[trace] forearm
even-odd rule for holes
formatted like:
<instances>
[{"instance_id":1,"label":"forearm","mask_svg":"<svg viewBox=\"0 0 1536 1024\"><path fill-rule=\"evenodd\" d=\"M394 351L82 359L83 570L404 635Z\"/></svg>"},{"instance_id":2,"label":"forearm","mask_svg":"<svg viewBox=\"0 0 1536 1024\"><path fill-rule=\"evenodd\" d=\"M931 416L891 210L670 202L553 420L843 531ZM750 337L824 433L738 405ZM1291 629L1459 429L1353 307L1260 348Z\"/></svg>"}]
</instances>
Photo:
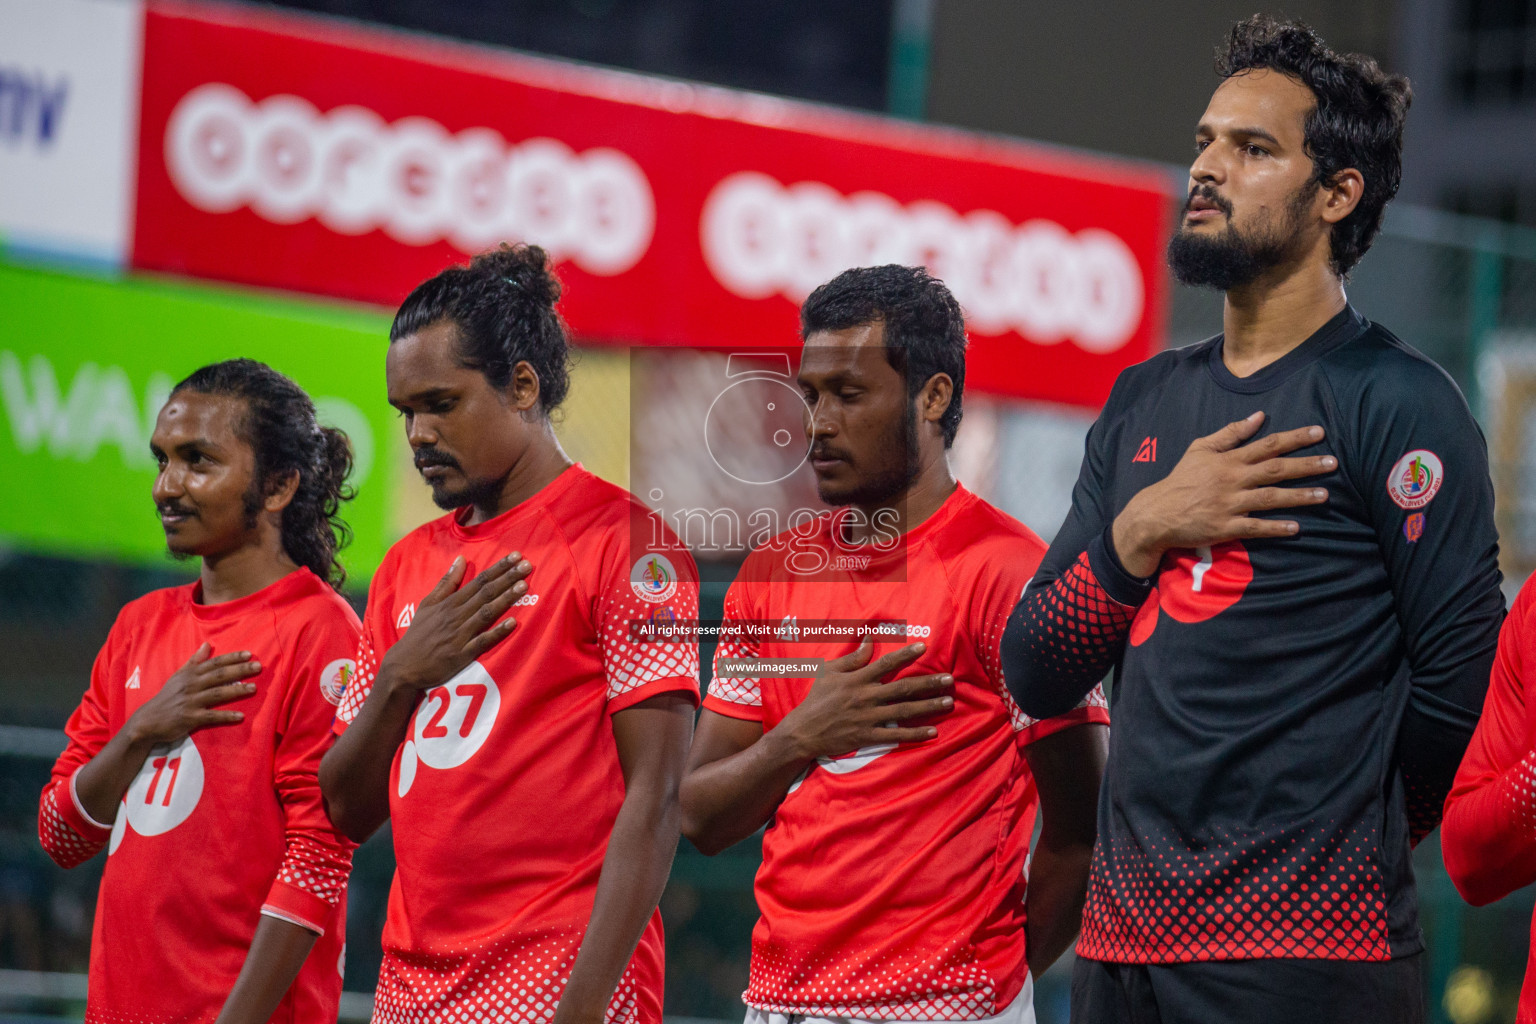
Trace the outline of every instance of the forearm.
<instances>
[{"instance_id":1,"label":"forearm","mask_svg":"<svg viewBox=\"0 0 1536 1024\"><path fill-rule=\"evenodd\" d=\"M1107 674L1120 657L1134 617L1149 588L1145 581L1136 581L1108 557L1102 534L1063 574L1048 585L1029 589L1009 617L1000 647L1007 686L1022 710L1032 718L1044 719L1070 711Z\"/></svg>"},{"instance_id":2,"label":"forearm","mask_svg":"<svg viewBox=\"0 0 1536 1024\"><path fill-rule=\"evenodd\" d=\"M153 748L153 743L136 738L130 720L76 775L74 781L75 795L84 811L99 824L111 825L115 820L121 801Z\"/></svg>"},{"instance_id":3,"label":"forearm","mask_svg":"<svg viewBox=\"0 0 1536 1024\"><path fill-rule=\"evenodd\" d=\"M680 833L681 816L676 792L657 794L632 790L617 816L598 883L592 915L556 1014L556 1024L601 1024L610 1001L664 890Z\"/></svg>"},{"instance_id":4,"label":"forearm","mask_svg":"<svg viewBox=\"0 0 1536 1024\"><path fill-rule=\"evenodd\" d=\"M320 786L330 818L343 833L356 842L366 841L389 817L389 779L395 755L405 739L420 692L395 685L382 673L357 715L322 760L319 773Z\"/></svg>"},{"instance_id":5,"label":"forearm","mask_svg":"<svg viewBox=\"0 0 1536 1024\"><path fill-rule=\"evenodd\" d=\"M217 1019L215 1024L266 1024L297 976L318 937L310 930L272 916L262 915L242 969Z\"/></svg>"},{"instance_id":6,"label":"forearm","mask_svg":"<svg viewBox=\"0 0 1536 1024\"><path fill-rule=\"evenodd\" d=\"M1447 804L1441 838L1442 853L1447 872L1463 898L1476 907L1490 903L1536 881L1536 752L1532 752L1508 769L1452 796Z\"/></svg>"},{"instance_id":7,"label":"forearm","mask_svg":"<svg viewBox=\"0 0 1536 1024\"><path fill-rule=\"evenodd\" d=\"M1065 840L1052 836L1048 829L1043 831L1031 859L1026 902L1026 950L1030 972L1037 978L1071 946L1080 930L1094 840Z\"/></svg>"},{"instance_id":8,"label":"forearm","mask_svg":"<svg viewBox=\"0 0 1536 1024\"><path fill-rule=\"evenodd\" d=\"M715 854L754 834L773 815L789 788L815 759L802 752L782 723L746 749L694 769L684 779L681 789L683 832L706 856Z\"/></svg>"}]
</instances>

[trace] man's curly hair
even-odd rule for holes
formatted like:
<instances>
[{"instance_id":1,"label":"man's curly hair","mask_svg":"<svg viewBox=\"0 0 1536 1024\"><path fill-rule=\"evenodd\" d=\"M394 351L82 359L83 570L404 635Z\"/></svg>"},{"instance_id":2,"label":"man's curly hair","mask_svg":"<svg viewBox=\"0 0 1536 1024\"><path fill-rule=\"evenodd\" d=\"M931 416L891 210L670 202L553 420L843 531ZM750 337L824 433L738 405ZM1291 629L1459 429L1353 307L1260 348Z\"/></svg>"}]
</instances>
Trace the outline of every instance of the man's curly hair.
<instances>
[{"instance_id":1,"label":"man's curly hair","mask_svg":"<svg viewBox=\"0 0 1536 1024\"><path fill-rule=\"evenodd\" d=\"M1314 164L1314 182L1331 186L1340 171L1354 167L1364 178L1364 192L1356 208L1331 230L1331 267L1344 278L1370 247L1380 229L1385 207L1397 192L1401 181L1403 128L1412 97L1410 84L1404 76L1387 73L1368 55L1335 53L1308 25L1258 14L1234 25L1216 56L1216 72L1224 78L1262 69L1277 71L1305 84L1317 100L1304 125L1306 149Z\"/></svg>"}]
</instances>

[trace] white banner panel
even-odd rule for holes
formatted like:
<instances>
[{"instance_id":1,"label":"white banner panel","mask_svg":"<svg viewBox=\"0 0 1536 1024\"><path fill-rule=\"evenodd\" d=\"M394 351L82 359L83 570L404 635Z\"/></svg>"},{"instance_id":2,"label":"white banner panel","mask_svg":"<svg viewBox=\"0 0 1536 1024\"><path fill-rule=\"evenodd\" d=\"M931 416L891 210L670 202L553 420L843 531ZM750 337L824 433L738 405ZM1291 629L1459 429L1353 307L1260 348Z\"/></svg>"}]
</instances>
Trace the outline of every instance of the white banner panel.
<instances>
[{"instance_id":1,"label":"white banner panel","mask_svg":"<svg viewBox=\"0 0 1536 1024\"><path fill-rule=\"evenodd\" d=\"M139 0L0 0L0 240L9 251L34 252L118 266L125 262L131 236L132 187L136 164L143 12Z\"/></svg>"}]
</instances>

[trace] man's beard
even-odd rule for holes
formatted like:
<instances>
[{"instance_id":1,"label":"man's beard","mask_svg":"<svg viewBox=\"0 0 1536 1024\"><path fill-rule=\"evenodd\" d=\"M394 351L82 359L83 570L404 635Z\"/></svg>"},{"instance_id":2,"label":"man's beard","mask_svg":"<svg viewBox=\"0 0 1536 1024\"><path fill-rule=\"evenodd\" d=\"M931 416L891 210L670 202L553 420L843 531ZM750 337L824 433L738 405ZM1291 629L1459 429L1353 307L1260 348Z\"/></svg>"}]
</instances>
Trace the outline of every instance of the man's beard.
<instances>
[{"instance_id":1,"label":"man's beard","mask_svg":"<svg viewBox=\"0 0 1536 1024\"><path fill-rule=\"evenodd\" d=\"M903 451L897 464L883 469L871 478L862 481L849 491L829 496L818 487L818 496L832 506L858 505L866 507L889 504L911 485L919 470L917 454L918 450L917 421L915 402L908 401L904 425Z\"/></svg>"},{"instance_id":2,"label":"man's beard","mask_svg":"<svg viewBox=\"0 0 1536 1024\"><path fill-rule=\"evenodd\" d=\"M1302 215L1315 194L1316 182L1310 180L1287 201L1283 222L1265 224L1247 234L1240 233L1232 222L1232 205L1209 186L1201 186L1192 192L1190 198L1200 195L1216 204L1228 218L1227 228L1214 236L1203 235L1184 227L1174 234L1167 247L1167 261L1174 276L1180 283L1195 287L1209 287L1223 292L1252 283L1265 273L1295 258Z\"/></svg>"},{"instance_id":3,"label":"man's beard","mask_svg":"<svg viewBox=\"0 0 1536 1024\"><path fill-rule=\"evenodd\" d=\"M471 505L484 507L495 504L506 481L506 477L492 480L469 480L458 460L449 454L429 445L416 450L413 454L413 460L418 472L433 466L442 466L454 469L466 477L466 484L457 490L446 490L441 484L429 482L433 502L440 508L450 511Z\"/></svg>"},{"instance_id":4,"label":"man's beard","mask_svg":"<svg viewBox=\"0 0 1536 1024\"><path fill-rule=\"evenodd\" d=\"M436 485L432 486L432 500L439 508L450 511L472 505L480 507L490 507L495 505L506 482L506 477L495 480L471 480L458 490L448 491Z\"/></svg>"}]
</instances>

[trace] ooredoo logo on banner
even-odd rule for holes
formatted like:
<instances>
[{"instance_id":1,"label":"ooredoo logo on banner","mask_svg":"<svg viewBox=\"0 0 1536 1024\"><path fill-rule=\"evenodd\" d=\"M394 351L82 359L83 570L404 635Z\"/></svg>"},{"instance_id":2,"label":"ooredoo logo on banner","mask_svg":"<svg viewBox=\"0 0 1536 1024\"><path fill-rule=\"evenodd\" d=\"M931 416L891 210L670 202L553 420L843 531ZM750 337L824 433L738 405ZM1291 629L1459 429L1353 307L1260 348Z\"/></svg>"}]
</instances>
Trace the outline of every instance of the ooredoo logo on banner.
<instances>
[{"instance_id":1,"label":"ooredoo logo on banner","mask_svg":"<svg viewBox=\"0 0 1536 1024\"><path fill-rule=\"evenodd\" d=\"M1161 176L969 135L703 87L256 12L151 1L146 21L135 264L153 269L394 305L421 279L504 240L535 242L552 253L566 287L562 310L582 341L701 346L770 346L794 343L798 304L814 287L847 267L886 262L924 264L951 286L966 308L973 338L967 383L980 390L1087 405L1101 403L1119 370L1149 353L1161 332L1161 248L1168 216Z\"/></svg>"}]
</instances>

